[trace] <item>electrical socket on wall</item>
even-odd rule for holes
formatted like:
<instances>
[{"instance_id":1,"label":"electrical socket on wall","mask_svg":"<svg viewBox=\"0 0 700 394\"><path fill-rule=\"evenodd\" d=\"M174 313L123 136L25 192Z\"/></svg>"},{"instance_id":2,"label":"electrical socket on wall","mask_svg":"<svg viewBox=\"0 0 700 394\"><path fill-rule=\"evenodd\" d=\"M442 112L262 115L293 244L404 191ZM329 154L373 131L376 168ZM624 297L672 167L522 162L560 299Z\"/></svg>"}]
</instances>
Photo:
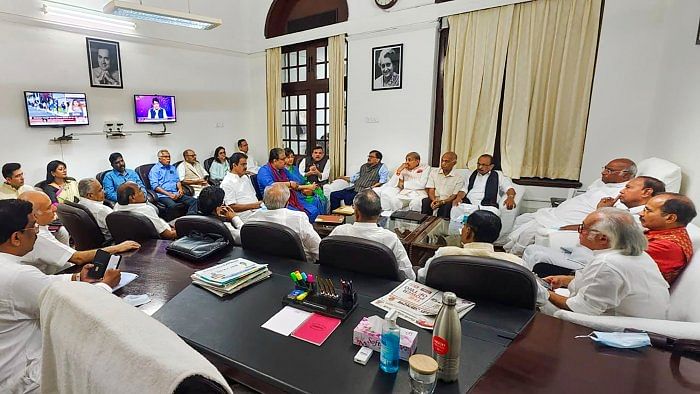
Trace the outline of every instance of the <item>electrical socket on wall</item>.
<instances>
[{"instance_id":1,"label":"electrical socket on wall","mask_svg":"<svg viewBox=\"0 0 700 394\"><path fill-rule=\"evenodd\" d=\"M123 130L124 123L120 121L105 121L103 128L104 133L121 133Z\"/></svg>"}]
</instances>

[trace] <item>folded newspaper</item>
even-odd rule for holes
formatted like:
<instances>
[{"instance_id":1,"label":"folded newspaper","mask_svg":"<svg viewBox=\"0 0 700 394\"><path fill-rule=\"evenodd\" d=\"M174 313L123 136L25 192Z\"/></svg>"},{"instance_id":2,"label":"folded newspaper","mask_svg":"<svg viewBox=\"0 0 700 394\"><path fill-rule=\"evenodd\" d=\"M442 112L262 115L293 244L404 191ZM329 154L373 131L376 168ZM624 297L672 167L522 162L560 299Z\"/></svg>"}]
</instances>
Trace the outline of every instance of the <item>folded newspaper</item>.
<instances>
[{"instance_id":1,"label":"folded newspaper","mask_svg":"<svg viewBox=\"0 0 700 394\"><path fill-rule=\"evenodd\" d=\"M371 302L372 305L387 311L393 309L397 310L399 317L419 327L432 330L434 326L435 320L442 304L442 292L411 280L407 279L389 293ZM468 301L457 297L456 310L460 319L475 306L474 302Z\"/></svg>"},{"instance_id":2,"label":"folded newspaper","mask_svg":"<svg viewBox=\"0 0 700 394\"><path fill-rule=\"evenodd\" d=\"M196 272L191 276L193 283L222 297L229 294L232 294L241 289L269 277L271 273L267 268L267 265L259 264L253 262L242 258L237 258L200 271Z\"/></svg>"}]
</instances>

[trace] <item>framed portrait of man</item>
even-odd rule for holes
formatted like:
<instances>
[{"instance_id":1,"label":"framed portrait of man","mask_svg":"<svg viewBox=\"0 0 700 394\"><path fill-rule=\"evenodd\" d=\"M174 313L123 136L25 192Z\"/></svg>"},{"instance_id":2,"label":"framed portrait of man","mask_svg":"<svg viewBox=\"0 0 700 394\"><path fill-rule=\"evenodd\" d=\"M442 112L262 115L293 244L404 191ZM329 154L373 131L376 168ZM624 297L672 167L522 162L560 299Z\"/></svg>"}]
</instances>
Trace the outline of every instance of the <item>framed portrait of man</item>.
<instances>
[{"instance_id":1,"label":"framed portrait of man","mask_svg":"<svg viewBox=\"0 0 700 394\"><path fill-rule=\"evenodd\" d=\"M402 89L402 66L403 44L396 44L393 45L372 48L372 90Z\"/></svg>"},{"instance_id":2,"label":"framed portrait of man","mask_svg":"<svg viewBox=\"0 0 700 394\"><path fill-rule=\"evenodd\" d=\"M86 41L88 61L90 76L90 82L92 87L116 88L123 88L119 43L118 42L86 37Z\"/></svg>"}]
</instances>

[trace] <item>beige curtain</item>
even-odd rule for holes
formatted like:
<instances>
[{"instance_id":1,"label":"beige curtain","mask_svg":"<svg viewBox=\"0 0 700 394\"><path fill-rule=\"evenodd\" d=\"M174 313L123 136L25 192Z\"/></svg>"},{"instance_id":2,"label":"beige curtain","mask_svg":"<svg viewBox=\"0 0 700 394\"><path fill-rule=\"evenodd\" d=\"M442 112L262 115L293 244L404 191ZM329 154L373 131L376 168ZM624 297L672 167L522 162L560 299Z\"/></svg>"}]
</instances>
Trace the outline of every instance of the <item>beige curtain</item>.
<instances>
[{"instance_id":1,"label":"beige curtain","mask_svg":"<svg viewBox=\"0 0 700 394\"><path fill-rule=\"evenodd\" d=\"M468 162L469 167L474 168L479 155L492 152L494 147L507 47L514 5L510 5L451 16L448 19L450 29L444 67L444 93L443 134L442 145L443 151L453 151L457 153L460 163Z\"/></svg>"},{"instance_id":2,"label":"beige curtain","mask_svg":"<svg viewBox=\"0 0 700 394\"><path fill-rule=\"evenodd\" d=\"M329 38L328 47L329 69L329 105L330 109L329 130L329 157L332 165L330 173L330 180L345 175L345 156L346 134L344 92L344 88L345 66L344 62L345 56L345 35L337 35Z\"/></svg>"},{"instance_id":3,"label":"beige curtain","mask_svg":"<svg viewBox=\"0 0 700 394\"><path fill-rule=\"evenodd\" d=\"M281 47L266 49L266 90L267 112L267 136L268 150L273 148L282 146L282 113L281 82Z\"/></svg>"},{"instance_id":4,"label":"beige curtain","mask_svg":"<svg viewBox=\"0 0 700 394\"><path fill-rule=\"evenodd\" d=\"M508 53L501 136L502 167L504 172L514 178L535 176L553 178L578 179L582 159L595 58L602 0L539 0L515 5Z\"/></svg>"}]
</instances>

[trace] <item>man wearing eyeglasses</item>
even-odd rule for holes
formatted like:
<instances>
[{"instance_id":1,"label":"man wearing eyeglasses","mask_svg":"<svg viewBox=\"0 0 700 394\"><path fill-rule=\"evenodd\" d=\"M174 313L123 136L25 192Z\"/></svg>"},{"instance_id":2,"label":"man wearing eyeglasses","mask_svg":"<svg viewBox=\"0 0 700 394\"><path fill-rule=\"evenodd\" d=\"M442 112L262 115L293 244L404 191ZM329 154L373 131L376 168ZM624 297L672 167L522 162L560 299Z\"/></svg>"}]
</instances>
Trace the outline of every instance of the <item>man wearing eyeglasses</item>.
<instances>
[{"instance_id":1,"label":"man wearing eyeglasses","mask_svg":"<svg viewBox=\"0 0 700 394\"><path fill-rule=\"evenodd\" d=\"M194 197L197 197L203 188L208 185L208 180L209 175L208 173L197 159L196 153L192 149L188 149L183 152L184 161L177 167L177 173L182 184L191 186L194 191Z\"/></svg>"},{"instance_id":2,"label":"man wearing eyeglasses","mask_svg":"<svg viewBox=\"0 0 700 394\"><path fill-rule=\"evenodd\" d=\"M577 245L569 249L556 249L540 245L528 245L523 254L523 259L528 267L538 273L564 272L582 269L593 257L592 253L587 248ZM636 221L640 221L640 216L648 201L660 193L665 192L665 186L663 182L655 178L646 176L639 176L629 181L616 197L605 197L598 203L597 208L610 207L615 206L622 209L626 209L632 214ZM562 229L576 231L581 225L568 225ZM544 264L536 268L536 264Z\"/></svg>"},{"instance_id":3,"label":"man wearing eyeglasses","mask_svg":"<svg viewBox=\"0 0 700 394\"><path fill-rule=\"evenodd\" d=\"M160 150L158 153L158 161L151 169L149 173L149 179L151 188L156 192L158 201L162 203L169 209L177 205L178 201L184 203L188 208L187 215L196 215L198 210L197 207L197 200L191 196L185 195L180 179L174 166L171 165L171 157L168 150Z\"/></svg>"},{"instance_id":4,"label":"man wearing eyeglasses","mask_svg":"<svg viewBox=\"0 0 700 394\"><path fill-rule=\"evenodd\" d=\"M350 177L344 176L340 178L354 185L342 190L332 192L330 196L331 212L341 206L341 201L346 205L351 205L357 193L367 188L373 188L378 187L386 183L389 178L389 172L386 166L381 162L383 157L381 152L375 150L371 150L368 155L367 162L360 167L359 171Z\"/></svg>"},{"instance_id":5,"label":"man wearing eyeglasses","mask_svg":"<svg viewBox=\"0 0 700 394\"><path fill-rule=\"evenodd\" d=\"M21 258L22 262L36 267L46 274L52 274L58 272L75 264L80 265L93 262L97 249L82 251L77 251L57 240L49 230L47 225L56 219L56 208L45 193L38 191L30 191L22 194L18 199L30 202L33 207L33 215L38 225L38 235L33 250L27 253ZM125 241L119 244L103 248L106 252L114 254L137 249L141 246L133 241Z\"/></svg>"},{"instance_id":6,"label":"man wearing eyeglasses","mask_svg":"<svg viewBox=\"0 0 700 394\"><path fill-rule=\"evenodd\" d=\"M0 306L0 349L0 393L17 393L38 392L40 388L42 341L40 325L40 294L54 281L79 281L96 282L86 275L93 268L92 264L86 264L79 273L63 275L45 275L35 267L23 264L20 261L35 248L38 237L39 227L30 202L16 199L0 200ZM120 282L120 272L116 270L107 270L100 283L95 284L109 292Z\"/></svg>"},{"instance_id":7,"label":"man wearing eyeglasses","mask_svg":"<svg viewBox=\"0 0 700 394\"><path fill-rule=\"evenodd\" d=\"M533 213L526 213L516 218L513 231L508 236L509 240L504 246L505 251L518 255L522 255L526 247L534 243L535 237L540 230L551 229L559 229L566 226L580 223L590 213L596 210L598 204L604 197L617 197L629 180L635 177L637 169L635 164L631 159L619 158L611 161L601 169L601 178L595 181L590 185L585 193L565 201L555 208L543 208Z\"/></svg>"},{"instance_id":8,"label":"man wearing eyeglasses","mask_svg":"<svg viewBox=\"0 0 700 394\"><path fill-rule=\"evenodd\" d=\"M592 261L574 275L561 275L544 277L544 281L551 285L548 300L541 308L545 313L552 314L559 309L567 310L588 315L611 315L658 319L665 319L670 300L668 284L661 274L657 265L651 257L643 251L647 248L647 241L641 229L635 222L630 213L624 210L609 207L600 209L586 216L579 228L579 243L594 252ZM568 289L570 295L566 296L552 291L563 287Z\"/></svg>"},{"instance_id":9,"label":"man wearing eyeglasses","mask_svg":"<svg viewBox=\"0 0 700 394\"><path fill-rule=\"evenodd\" d=\"M499 204L498 200L502 195L506 195L503 205L506 209L510 210L515 208L515 197L516 193L511 180L500 171L494 170L493 157L489 154L483 154L478 158L477 165L477 169L472 172L464 186L460 191L452 202L453 208L450 216L453 221L460 222L464 214L472 212L478 209L488 210L500 216Z\"/></svg>"}]
</instances>

